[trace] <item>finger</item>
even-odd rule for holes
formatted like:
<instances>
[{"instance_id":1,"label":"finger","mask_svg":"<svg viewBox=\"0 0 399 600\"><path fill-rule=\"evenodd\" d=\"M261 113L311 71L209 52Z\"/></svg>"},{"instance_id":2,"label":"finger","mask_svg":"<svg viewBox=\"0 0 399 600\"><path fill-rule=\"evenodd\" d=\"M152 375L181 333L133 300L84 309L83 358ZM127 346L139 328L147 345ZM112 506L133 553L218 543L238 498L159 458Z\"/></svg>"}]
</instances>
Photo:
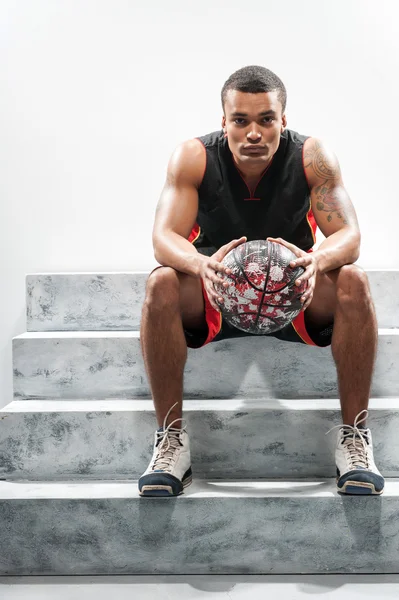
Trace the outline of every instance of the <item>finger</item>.
<instances>
[{"instance_id":1,"label":"finger","mask_svg":"<svg viewBox=\"0 0 399 600\"><path fill-rule=\"evenodd\" d=\"M278 243L287 246L287 244L290 244L281 238L277 238L269 237L268 236L267 241Z\"/></svg>"},{"instance_id":2,"label":"finger","mask_svg":"<svg viewBox=\"0 0 399 600\"><path fill-rule=\"evenodd\" d=\"M221 309L216 302L212 301L211 302L211 303L213 307L216 311L221 312Z\"/></svg>"},{"instance_id":3,"label":"finger","mask_svg":"<svg viewBox=\"0 0 399 600\"><path fill-rule=\"evenodd\" d=\"M299 277L295 282L295 285L301 285L304 281L309 281L312 276L314 276L314 270L312 265L310 265Z\"/></svg>"},{"instance_id":4,"label":"finger","mask_svg":"<svg viewBox=\"0 0 399 600\"><path fill-rule=\"evenodd\" d=\"M209 267L216 273L226 274L227 275L231 274L231 269L226 267L226 266L219 262L214 261L210 263L209 262Z\"/></svg>"},{"instance_id":5,"label":"finger","mask_svg":"<svg viewBox=\"0 0 399 600\"><path fill-rule=\"evenodd\" d=\"M307 290L301 297L301 302L304 304L309 301L309 299L313 297L313 289L312 289L308 292Z\"/></svg>"},{"instance_id":6,"label":"finger","mask_svg":"<svg viewBox=\"0 0 399 600\"><path fill-rule=\"evenodd\" d=\"M215 301L219 301L222 303L224 302L223 295L226 290L226 288L230 286L229 282L224 281L223 280L222 285L219 280L217 282L211 283L211 285L210 286L206 286L206 288L214 299Z\"/></svg>"},{"instance_id":7,"label":"finger","mask_svg":"<svg viewBox=\"0 0 399 600\"><path fill-rule=\"evenodd\" d=\"M243 237L237 240L234 240L228 244L226 246L223 250L223 258L230 252L235 248L245 242L246 242L247 237Z\"/></svg>"},{"instance_id":8,"label":"finger","mask_svg":"<svg viewBox=\"0 0 399 600\"><path fill-rule=\"evenodd\" d=\"M290 250L295 254L295 256L299 258L303 256L304 252L296 246L286 241L281 238L267 238L267 241L270 241L278 243L286 247Z\"/></svg>"},{"instance_id":9,"label":"finger","mask_svg":"<svg viewBox=\"0 0 399 600\"><path fill-rule=\"evenodd\" d=\"M222 299L210 286L206 285L205 286L206 292L210 303L212 307L216 310L220 312L220 308L217 303L218 300L222 305L223 301L223 297Z\"/></svg>"},{"instance_id":10,"label":"finger","mask_svg":"<svg viewBox=\"0 0 399 600\"><path fill-rule=\"evenodd\" d=\"M225 246L230 247L234 247L243 243L247 241L247 237L245 236L240 237L242 238L235 239L230 242Z\"/></svg>"},{"instance_id":11,"label":"finger","mask_svg":"<svg viewBox=\"0 0 399 600\"><path fill-rule=\"evenodd\" d=\"M293 267L301 266L305 267L312 263L313 261L312 257L302 255L301 257L298 257L294 260L290 262L290 266Z\"/></svg>"},{"instance_id":12,"label":"finger","mask_svg":"<svg viewBox=\"0 0 399 600\"><path fill-rule=\"evenodd\" d=\"M228 282L223 278L219 276L214 271L210 269L210 270L206 272L206 277L214 284L222 285L223 287L227 287L231 284Z\"/></svg>"},{"instance_id":13,"label":"finger","mask_svg":"<svg viewBox=\"0 0 399 600\"><path fill-rule=\"evenodd\" d=\"M233 248L247 241L247 237L246 236L242 236L241 238L233 240L230 242L221 247L214 255L219 260L223 259Z\"/></svg>"},{"instance_id":14,"label":"finger","mask_svg":"<svg viewBox=\"0 0 399 600\"><path fill-rule=\"evenodd\" d=\"M307 289L302 295L300 299L304 306L308 306L310 303L313 297L314 289L314 282L311 282Z\"/></svg>"},{"instance_id":15,"label":"finger","mask_svg":"<svg viewBox=\"0 0 399 600\"><path fill-rule=\"evenodd\" d=\"M267 238L267 241L274 242L283 245L288 248L291 249L294 247L292 244L281 238Z\"/></svg>"},{"instance_id":16,"label":"finger","mask_svg":"<svg viewBox=\"0 0 399 600\"><path fill-rule=\"evenodd\" d=\"M221 307L218 305L223 305L224 301L222 297L217 295L211 295L211 301L215 309L219 311L219 312L221 311Z\"/></svg>"},{"instance_id":17,"label":"finger","mask_svg":"<svg viewBox=\"0 0 399 600\"><path fill-rule=\"evenodd\" d=\"M219 306L211 299L209 297L209 301L213 309L217 311L217 312L221 312L221 310Z\"/></svg>"},{"instance_id":18,"label":"finger","mask_svg":"<svg viewBox=\"0 0 399 600\"><path fill-rule=\"evenodd\" d=\"M303 310L306 310L308 308L312 301L313 297L312 295L303 305Z\"/></svg>"}]
</instances>

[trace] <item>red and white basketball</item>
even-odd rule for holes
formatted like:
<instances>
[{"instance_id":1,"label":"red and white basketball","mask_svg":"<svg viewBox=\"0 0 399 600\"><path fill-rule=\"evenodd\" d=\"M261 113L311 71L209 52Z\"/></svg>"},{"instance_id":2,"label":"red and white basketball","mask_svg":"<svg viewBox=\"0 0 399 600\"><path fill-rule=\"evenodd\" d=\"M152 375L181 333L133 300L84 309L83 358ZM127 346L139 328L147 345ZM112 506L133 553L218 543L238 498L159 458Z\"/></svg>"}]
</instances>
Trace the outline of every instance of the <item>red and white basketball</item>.
<instances>
[{"instance_id":1,"label":"red and white basketball","mask_svg":"<svg viewBox=\"0 0 399 600\"><path fill-rule=\"evenodd\" d=\"M280 244L263 240L257 240L242 244L231 251L224 257L222 263L232 271L230 275L221 275L230 285L226 288L219 284L214 284L215 288L224 301L219 306L224 319L231 325L245 332L260 335L271 333L282 328L291 322L299 313L302 309L301 297L307 287L307 280L298 286L294 283L304 271L303 267L290 267L289 263L297 258L289 249Z\"/></svg>"}]
</instances>

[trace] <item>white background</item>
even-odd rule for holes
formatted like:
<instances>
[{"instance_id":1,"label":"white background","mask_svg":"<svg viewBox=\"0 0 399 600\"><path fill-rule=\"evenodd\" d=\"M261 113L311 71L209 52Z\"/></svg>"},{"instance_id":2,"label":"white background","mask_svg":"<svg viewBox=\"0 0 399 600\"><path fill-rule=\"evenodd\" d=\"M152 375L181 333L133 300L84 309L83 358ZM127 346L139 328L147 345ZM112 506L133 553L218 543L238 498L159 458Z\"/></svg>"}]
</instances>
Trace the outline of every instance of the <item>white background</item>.
<instances>
[{"instance_id":1,"label":"white background","mask_svg":"<svg viewBox=\"0 0 399 600\"><path fill-rule=\"evenodd\" d=\"M265 66L278 73L288 90L287 125L300 133L321 137L339 157L346 185L357 210L363 237L360 264L366 268L399 268L399 252L397 240L398 198L397 188L399 127L396 113L399 102L399 3L395 0L251 0L150 0L144 3L133 0L0 0L0 237L1 249L0 352L0 407L12 400L11 338L25 331L25 274L37 272L92 272L144 270L154 265L151 240L152 221L170 154L181 141L219 129L221 120L220 89L234 70L253 63Z\"/></svg>"}]
</instances>

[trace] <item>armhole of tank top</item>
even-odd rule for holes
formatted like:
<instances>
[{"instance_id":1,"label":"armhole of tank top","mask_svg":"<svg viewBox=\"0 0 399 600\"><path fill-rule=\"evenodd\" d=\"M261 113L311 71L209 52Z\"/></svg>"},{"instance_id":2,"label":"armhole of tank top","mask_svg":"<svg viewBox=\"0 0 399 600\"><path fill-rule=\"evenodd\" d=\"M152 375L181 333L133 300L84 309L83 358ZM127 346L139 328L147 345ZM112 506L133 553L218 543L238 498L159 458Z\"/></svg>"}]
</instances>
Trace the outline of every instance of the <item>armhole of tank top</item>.
<instances>
[{"instance_id":1,"label":"armhole of tank top","mask_svg":"<svg viewBox=\"0 0 399 600\"><path fill-rule=\"evenodd\" d=\"M302 163L303 171L307 185L309 193L309 209L307 212L306 217L311 233L314 245L316 241L316 236L317 224L314 217L312 209L311 200L311 190L304 163L304 154L305 142L312 137L310 136L303 141L302 150Z\"/></svg>"},{"instance_id":2,"label":"armhole of tank top","mask_svg":"<svg viewBox=\"0 0 399 600\"><path fill-rule=\"evenodd\" d=\"M200 138L197 137L196 139L200 142L203 149L204 149L205 155L205 164L204 169L201 180L198 186L198 190L199 190L204 180L205 175L207 167L207 154L205 145Z\"/></svg>"},{"instance_id":3,"label":"armhole of tank top","mask_svg":"<svg viewBox=\"0 0 399 600\"><path fill-rule=\"evenodd\" d=\"M302 153L301 151L302 157L302 165L303 171L307 184L309 192L310 194L311 189L309 183L309 182L306 171L304 161L304 152L305 144L308 139L311 139L311 136L310 136L303 141L302 148Z\"/></svg>"}]
</instances>

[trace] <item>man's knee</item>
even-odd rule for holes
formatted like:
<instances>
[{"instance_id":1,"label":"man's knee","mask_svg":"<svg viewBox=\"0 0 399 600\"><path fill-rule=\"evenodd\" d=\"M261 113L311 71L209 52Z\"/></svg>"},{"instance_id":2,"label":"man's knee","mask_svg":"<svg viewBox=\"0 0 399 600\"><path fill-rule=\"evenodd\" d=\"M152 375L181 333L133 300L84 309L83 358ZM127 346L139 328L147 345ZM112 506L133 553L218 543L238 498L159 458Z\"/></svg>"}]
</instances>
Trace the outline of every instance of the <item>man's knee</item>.
<instances>
[{"instance_id":1,"label":"man's knee","mask_svg":"<svg viewBox=\"0 0 399 600\"><path fill-rule=\"evenodd\" d=\"M364 303L370 303L371 297L368 278L364 270L358 266L353 264L349 264L341 267L339 271L336 284L337 284L337 298L338 302L352 303L359 306Z\"/></svg>"},{"instance_id":2,"label":"man's knee","mask_svg":"<svg viewBox=\"0 0 399 600\"><path fill-rule=\"evenodd\" d=\"M368 278L364 270L360 267L354 264L350 264L340 267L337 282L338 287L344 288L348 290L356 291L361 292L368 290L369 286Z\"/></svg>"},{"instance_id":3,"label":"man's knee","mask_svg":"<svg viewBox=\"0 0 399 600\"><path fill-rule=\"evenodd\" d=\"M163 308L174 303L179 304L179 289L180 287L179 278L176 270L171 267L162 266L154 270L149 276L146 286L145 304L152 307Z\"/></svg>"}]
</instances>

